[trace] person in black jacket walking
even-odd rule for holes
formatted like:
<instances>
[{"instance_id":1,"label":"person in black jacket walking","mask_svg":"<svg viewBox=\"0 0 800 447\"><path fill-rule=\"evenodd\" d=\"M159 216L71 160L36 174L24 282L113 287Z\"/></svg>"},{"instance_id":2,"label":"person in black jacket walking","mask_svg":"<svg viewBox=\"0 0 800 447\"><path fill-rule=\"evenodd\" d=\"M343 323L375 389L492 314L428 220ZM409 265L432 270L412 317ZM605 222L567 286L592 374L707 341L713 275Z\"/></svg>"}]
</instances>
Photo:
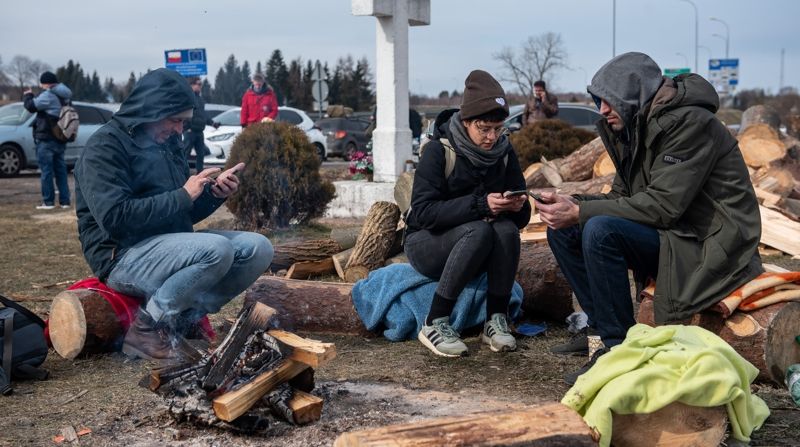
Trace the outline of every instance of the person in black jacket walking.
<instances>
[{"instance_id":1,"label":"person in black jacket walking","mask_svg":"<svg viewBox=\"0 0 800 447\"><path fill-rule=\"evenodd\" d=\"M479 273L486 272L488 276L486 311L487 318L482 335L483 342L494 352L516 350L516 343L508 328L507 319L508 306L520 256L519 230L529 223L531 208L526 195L505 196L504 191L525 190L526 185L517 157L505 133L503 122L509 113L504 91L498 82L487 72L475 69L467 78L460 111L445 111L437 117L433 138L426 146L415 175L404 246L410 264L422 274L439 281L428 316L417 338L436 355L455 357L467 354L467 348L449 322L455 301L469 281ZM454 151L455 161L451 172L447 172L447 151Z\"/></svg>"},{"instance_id":2,"label":"person in black jacket walking","mask_svg":"<svg viewBox=\"0 0 800 447\"><path fill-rule=\"evenodd\" d=\"M204 141L204 130L207 125L218 128L220 124L215 122L205 113L205 101L201 95L202 81L199 77L190 77L188 81L194 94L194 109L192 118L183 125L185 129L183 139L187 161L193 148L196 155L194 168L197 173L201 172L204 167L204 159L206 152L206 147Z\"/></svg>"}]
</instances>

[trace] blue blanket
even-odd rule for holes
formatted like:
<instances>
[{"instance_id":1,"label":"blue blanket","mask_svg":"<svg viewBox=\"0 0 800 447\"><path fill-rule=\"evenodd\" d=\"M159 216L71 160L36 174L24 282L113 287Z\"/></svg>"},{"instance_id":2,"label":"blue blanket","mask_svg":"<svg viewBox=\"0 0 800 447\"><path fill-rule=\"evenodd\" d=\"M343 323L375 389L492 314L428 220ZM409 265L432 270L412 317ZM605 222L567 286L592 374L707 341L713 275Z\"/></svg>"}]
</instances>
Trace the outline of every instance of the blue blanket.
<instances>
[{"instance_id":1,"label":"blue blanket","mask_svg":"<svg viewBox=\"0 0 800 447\"><path fill-rule=\"evenodd\" d=\"M384 337L392 341L399 341L415 339L423 324L431 305L437 282L419 273L406 263L389 265L371 272L367 278L356 283L352 290L352 298L355 308L366 328L372 331L382 328ZM451 317L451 326L459 332L471 327L483 324L486 319L485 301L487 286L487 277L485 273L469 282L459 297ZM522 289L516 282L513 287L511 301L509 307L509 315L512 321L519 316L523 294Z\"/></svg>"}]
</instances>

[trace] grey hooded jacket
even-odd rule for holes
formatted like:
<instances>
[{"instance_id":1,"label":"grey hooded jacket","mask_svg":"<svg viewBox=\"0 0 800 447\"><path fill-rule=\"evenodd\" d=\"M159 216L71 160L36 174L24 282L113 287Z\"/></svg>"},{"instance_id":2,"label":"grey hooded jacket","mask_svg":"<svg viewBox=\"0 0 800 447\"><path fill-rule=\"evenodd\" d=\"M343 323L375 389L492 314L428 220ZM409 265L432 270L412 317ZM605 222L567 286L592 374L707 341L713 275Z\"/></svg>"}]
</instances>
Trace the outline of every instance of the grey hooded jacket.
<instances>
[{"instance_id":1,"label":"grey hooded jacket","mask_svg":"<svg viewBox=\"0 0 800 447\"><path fill-rule=\"evenodd\" d=\"M580 224L600 215L621 217L656 228L660 236L659 265L655 296L655 318L658 323L684 319L714 304L763 271L757 249L761 233L760 214L753 187L736 140L714 114L720 104L713 86L696 74L682 75L672 79L661 76L661 70L652 59L641 53L626 53L611 60L598 71L588 89L598 103L602 97L622 118L626 128L620 133L612 132L605 119L598 122L599 133L618 172L609 195L580 196Z\"/></svg>"},{"instance_id":2,"label":"grey hooded jacket","mask_svg":"<svg viewBox=\"0 0 800 447\"><path fill-rule=\"evenodd\" d=\"M97 277L104 281L124 250L149 237L162 234L193 231L193 225L213 213L224 201L213 196L208 188L194 202L183 187L189 176L189 167L176 134L162 144L158 144L143 132L142 124L156 122L194 107L194 94L183 77L171 70L157 69L142 77L113 118L90 138L75 168L76 199L79 235L85 258Z\"/></svg>"},{"instance_id":3,"label":"grey hooded jacket","mask_svg":"<svg viewBox=\"0 0 800 447\"><path fill-rule=\"evenodd\" d=\"M29 112L38 114L32 125L33 129L33 136L36 141L55 140L52 131L52 127L59 116L61 107L71 101L72 92L66 85L59 83L50 88L43 91L35 98L31 92L23 96L23 105Z\"/></svg>"}]
</instances>

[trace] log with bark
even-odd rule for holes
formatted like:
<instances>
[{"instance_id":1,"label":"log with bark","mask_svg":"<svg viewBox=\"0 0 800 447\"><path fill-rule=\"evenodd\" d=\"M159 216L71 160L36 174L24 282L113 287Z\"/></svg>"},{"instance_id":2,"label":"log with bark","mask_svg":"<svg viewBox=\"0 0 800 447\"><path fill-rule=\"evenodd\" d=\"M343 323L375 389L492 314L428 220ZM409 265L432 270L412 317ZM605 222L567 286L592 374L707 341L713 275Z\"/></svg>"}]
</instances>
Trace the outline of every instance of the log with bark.
<instances>
[{"instance_id":1,"label":"log with bark","mask_svg":"<svg viewBox=\"0 0 800 447\"><path fill-rule=\"evenodd\" d=\"M54 297L51 305L48 324L50 339L56 352L61 356L70 360L82 355L87 355L115 350L121 343L124 333L124 329L112 307L99 292L88 289L65 290Z\"/></svg>"},{"instance_id":2,"label":"log with bark","mask_svg":"<svg viewBox=\"0 0 800 447\"><path fill-rule=\"evenodd\" d=\"M276 321L279 327L294 331L321 333L348 334L366 336L371 334L363 325L352 303L351 294L352 284L342 283L292 280L269 276L262 276L245 292L245 305L258 301L277 310Z\"/></svg>"},{"instance_id":3,"label":"log with bark","mask_svg":"<svg viewBox=\"0 0 800 447\"><path fill-rule=\"evenodd\" d=\"M600 156L595 163L593 167L593 178L602 177L616 173L616 168L610 156L606 150Z\"/></svg>"},{"instance_id":4,"label":"log with bark","mask_svg":"<svg viewBox=\"0 0 800 447\"><path fill-rule=\"evenodd\" d=\"M346 250L351 248L354 246L361 231L361 226L333 228L330 234L330 238L338 243L342 250Z\"/></svg>"},{"instance_id":5,"label":"log with bark","mask_svg":"<svg viewBox=\"0 0 800 447\"><path fill-rule=\"evenodd\" d=\"M739 135L753 125L758 124L765 124L774 129L778 129L781 121L779 115L774 109L761 105L757 105L751 107L744 111L741 118L741 122L739 130Z\"/></svg>"},{"instance_id":6,"label":"log with bark","mask_svg":"<svg viewBox=\"0 0 800 447\"><path fill-rule=\"evenodd\" d=\"M516 278L523 290L524 299L523 304L523 309L527 317L543 318L553 321L563 322L567 316L573 312L571 289L559 268L550 248L547 244L531 242L524 242L521 247L521 253Z\"/></svg>"},{"instance_id":7,"label":"log with bark","mask_svg":"<svg viewBox=\"0 0 800 447\"><path fill-rule=\"evenodd\" d=\"M600 138L599 136L582 147L565 157L548 161L544 160L541 168L537 171L528 179L525 180L529 188L543 187L548 185L558 187L564 182L570 182L587 180L592 177L594 164L603 152L605 152L605 148ZM547 181L543 184L542 178Z\"/></svg>"},{"instance_id":8,"label":"log with bark","mask_svg":"<svg viewBox=\"0 0 800 447\"><path fill-rule=\"evenodd\" d=\"M558 190L559 193L568 195L575 194L599 194L607 192L609 191L614 179L615 174L611 174L603 177L598 177L579 182L566 182L562 183Z\"/></svg>"},{"instance_id":9,"label":"log with bark","mask_svg":"<svg viewBox=\"0 0 800 447\"><path fill-rule=\"evenodd\" d=\"M394 244L400 213L397 204L381 201L373 204L369 210L361 232L345 267L345 280L353 283L366 277L369 272L382 266L389 252ZM332 255L342 250L329 254Z\"/></svg>"},{"instance_id":10,"label":"log with bark","mask_svg":"<svg viewBox=\"0 0 800 447\"><path fill-rule=\"evenodd\" d=\"M743 357L759 369L758 380L770 380L778 384L783 384L785 372L789 365L800 362L800 346L793 340L800 332L800 302L786 302L774 304L751 312L736 311L726 320L720 314L709 311L702 312L678 323L700 326L718 335L729 344ZM655 326L653 300L647 296L640 303L637 322Z\"/></svg>"},{"instance_id":11,"label":"log with bark","mask_svg":"<svg viewBox=\"0 0 800 447\"><path fill-rule=\"evenodd\" d=\"M455 446L493 446L497 445L554 446L597 446L595 434L575 411L559 403L549 403L525 409L502 412L486 412L460 416L443 417L346 433L339 436L334 443L334 447L394 446L400 447L450 445Z\"/></svg>"},{"instance_id":12,"label":"log with bark","mask_svg":"<svg viewBox=\"0 0 800 447\"><path fill-rule=\"evenodd\" d=\"M313 276L327 275L336 272L333 259L330 257L317 261L307 261L294 263L287 272L286 278L291 279L308 279Z\"/></svg>"},{"instance_id":13,"label":"log with bark","mask_svg":"<svg viewBox=\"0 0 800 447\"><path fill-rule=\"evenodd\" d=\"M343 250L337 242L330 238L324 239L308 240L296 242L289 242L274 246L275 253L270 268L273 272L290 268L292 264L299 262L312 261L318 261L329 257Z\"/></svg>"},{"instance_id":14,"label":"log with bark","mask_svg":"<svg viewBox=\"0 0 800 447\"><path fill-rule=\"evenodd\" d=\"M652 413L646 414L613 414L611 444L617 447L694 446L720 446L724 440L727 427L727 413L725 407L721 406L713 407L699 407L691 406L678 402L674 402Z\"/></svg>"}]
</instances>

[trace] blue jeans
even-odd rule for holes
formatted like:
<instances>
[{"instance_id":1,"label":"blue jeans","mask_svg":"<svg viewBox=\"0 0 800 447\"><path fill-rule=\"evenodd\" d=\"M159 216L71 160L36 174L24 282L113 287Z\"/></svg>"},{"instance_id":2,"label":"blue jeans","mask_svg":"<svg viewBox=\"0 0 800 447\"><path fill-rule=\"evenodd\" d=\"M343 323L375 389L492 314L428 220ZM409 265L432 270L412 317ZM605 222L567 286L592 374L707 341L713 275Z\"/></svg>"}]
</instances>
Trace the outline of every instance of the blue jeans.
<instances>
[{"instance_id":1,"label":"blue jeans","mask_svg":"<svg viewBox=\"0 0 800 447\"><path fill-rule=\"evenodd\" d=\"M62 205L71 205L69 186L67 178L67 168L64 157L66 148L66 144L53 140L43 140L36 143L37 159L39 167L41 171L41 191L43 199L43 203L47 205L54 205L55 201L55 192L53 182L54 175L59 194L59 203Z\"/></svg>"},{"instance_id":2,"label":"blue jeans","mask_svg":"<svg viewBox=\"0 0 800 447\"><path fill-rule=\"evenodd\" d=\"M548 241L561 270L570 284L582 308L588 317L590 327L597 331L606 347L612 347L622 342L628 329L635 324L628 269L632 269L638 275L656 277L658 272L659 236L657 229L622 218L606 216L597 216L587 220L582 232L578 225L558 230L547 229Z\"/></svg>"},{"instance_id":3,"label":"blue jeans","mask_svg":"<svg viewBox=\"0 0 800 447\"><path fill-rule=\"evenodd\" d=\"M179 316L194 321L208 313L214 313L244 290L266 271L272 260L274 252L270 241L262 235L250 232L206 230L192 233L176 233L154 236L142 241L125 251L107 279L108 286L123 293L147 299L146 311L157 321L164 321L173 326Z\"/></svg>"}]
</instances>

